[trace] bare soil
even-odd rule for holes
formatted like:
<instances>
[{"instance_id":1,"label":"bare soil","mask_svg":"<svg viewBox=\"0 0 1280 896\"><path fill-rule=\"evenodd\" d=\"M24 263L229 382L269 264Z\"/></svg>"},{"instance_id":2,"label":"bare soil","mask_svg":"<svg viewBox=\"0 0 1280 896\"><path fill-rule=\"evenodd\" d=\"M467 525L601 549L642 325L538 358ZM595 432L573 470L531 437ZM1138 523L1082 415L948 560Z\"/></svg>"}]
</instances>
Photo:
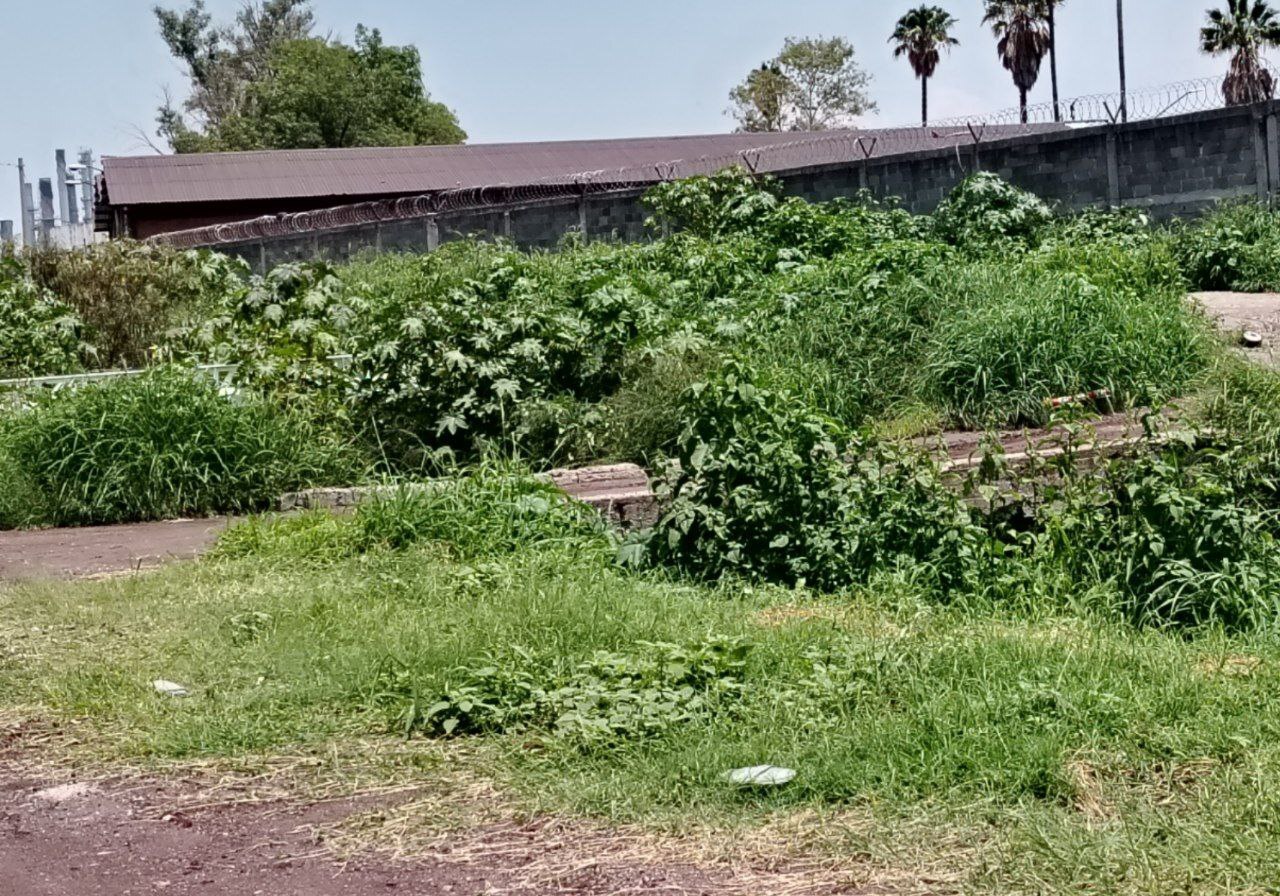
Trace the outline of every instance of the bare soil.
<instances>
[{"instance_id":1,"label":"bare soil","mask_svg":"<svg viewBox=\"0 0 1280 896\"><path fill-rule=\"evenodd\" d=\"M191 802L191 785L152 779L49 787L37 780L0 780L0 879L5 893L15 896L132 896L136 894L218 894L224 896L370 896L374 894L609 894L628 893L719 894L739 892L731 872L656 861L652 866L589 862L558 881L534 883L521 873L537 846L536 826L526 831L526 850L482 851L470 847L462 860L452 860L447 848L438 855L400 861L375 854L339 858L326 847L324 831L352 814L370 811L377 801L355 798L319 803L227 804L188 813L175 807ZM458 839L470 843L477 835L468 833Z\"/></svg>"},{"instance_id":2,"label":"bare soil","mask_svg":"<svg viewBox=\"0 0 1280 896\"><path fill-rule=\"evenodd\" d=\"M1226 292L1199 292L1191 295L1227 334L1237 337L1247 331L1257 332L1263 339L1261 347L1247 350L1247 355L1260 363L1273 367L1280 367L1280 294L1272 293L1251 294Z\"/></svg>"},{"instance_id":3,"label":"bare soil","mask_svg":"<svg viewBox=\"0 0 1280 896\"><path fill-rule=\"evenodd\" d=\"M168 561L193 558L209 548L231 521L226 518L220 518L95 527L0 532L0 580L91 577L113 575L154 567Z\"/></svg>"}]
</instances>

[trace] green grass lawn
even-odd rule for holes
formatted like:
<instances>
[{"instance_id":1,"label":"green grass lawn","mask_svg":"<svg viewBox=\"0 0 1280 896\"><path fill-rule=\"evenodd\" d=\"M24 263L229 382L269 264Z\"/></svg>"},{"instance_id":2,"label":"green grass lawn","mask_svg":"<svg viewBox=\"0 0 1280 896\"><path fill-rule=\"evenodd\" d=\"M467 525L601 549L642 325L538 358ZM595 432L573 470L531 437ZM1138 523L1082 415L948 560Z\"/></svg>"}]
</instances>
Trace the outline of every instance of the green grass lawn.
<instances>
[{"instance_id":1,"label":"green grass lawn","mask_svg":"<svg viewBox=\"0 0 1280 896\"><path fill-rule=\"evenodd\" d=\"M883 581L861 592L823 598L804 591L725 585L713 590L614 569L591 545L565 542L467 561L439 545L357 555L330 563L289 560L268 551L171 568L152 575L94 583L6 585L0 592L0 703L4 711L83 720L101 762L205 759L305 749L353 736L384 736L389 751L404 730L427 750L431 707L450 693L467 735L442 742L446 750L483 758L483 772L525 806L680 832L714 829L785 834L791 849L884 867L931 868L941 892L1274 893L1280 842L1280 646L1273 637L1163 634L1073 615L937 607L918 600L909 586ZM769 794L738 792L720 780L726 768L779 763L800 771L793 785ZM188 700L164 699L151 689L155 678L173 679L193 689ZM461 714L457 702L474 692L498 708Z\"/></svg>"}]
</instances>

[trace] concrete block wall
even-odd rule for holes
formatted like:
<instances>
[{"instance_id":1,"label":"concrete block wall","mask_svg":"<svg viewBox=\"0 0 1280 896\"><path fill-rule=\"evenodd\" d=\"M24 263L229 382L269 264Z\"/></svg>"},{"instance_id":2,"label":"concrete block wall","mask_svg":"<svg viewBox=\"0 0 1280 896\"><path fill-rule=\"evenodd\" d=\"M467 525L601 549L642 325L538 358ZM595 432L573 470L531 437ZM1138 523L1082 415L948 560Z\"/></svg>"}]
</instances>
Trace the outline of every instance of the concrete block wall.
<instances>
[{"instance_id":1,"label":"concrete block wall","mask_svg":"<svg viewBox=\"0 0 1280 896\"><path fill-rule=\"evenodd\" d=\"M856 196L863 188L880 198L895 198L910 212L929 213L964 178L978 171L991 171L1069 212L1107 205L1140 207L1159 217L1192 215L1222 200L1253 198L1266 200L1280 193L1280 101L1117 125L1092 126L986 142L968 146L777 172L787 193L814 201ZM315 258L340 262L367 252L426 252L445 242L472 237L509 240L523 248L554 248L568 233L583 232L587 238L637 241L649 238L641 187L590 196L565 198L361 225L308 234L293 234L213 247L245 259L259 272L282 262Z\"/></svg>"}]
</instances>

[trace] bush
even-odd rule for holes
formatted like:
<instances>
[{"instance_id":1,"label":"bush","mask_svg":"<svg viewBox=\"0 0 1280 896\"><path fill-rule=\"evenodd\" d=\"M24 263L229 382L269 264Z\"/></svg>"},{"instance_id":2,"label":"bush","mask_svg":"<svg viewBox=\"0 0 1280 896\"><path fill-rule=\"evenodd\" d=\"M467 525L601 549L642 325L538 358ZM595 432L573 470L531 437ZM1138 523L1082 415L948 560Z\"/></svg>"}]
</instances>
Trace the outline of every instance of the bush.
<instances>
[{"instance_id":1,"label":"bush","mask_svg":"<svg viewBox=\"0 0 1280 896\"><path fill-rule=\"evenodd\" d=\"M1214 624L1237 630L1267 627L1280 618L1280 547L1276 543L1277 511L1260 506L1253 491L1239 473L1250 466L1245 447L1238 444L1224 449L1166 450L1137 459L1110 463L1101 484L1091 479L1078 482L1048 520L1044 539L1051 553L1080 583L1099 582L1111 588L1105 608L1141 625L1192 627Z\"/></svg>"},{"instance_id":2,"label":"bush","mask_svg":"<svg viewBox=\"0 0 1280 896\"><path fill-rule=\"evenodd\" d=\"M860 443L837 424L810 411L787 393L761 389L742 365L731 362L716 381L691 388L681 408L689 425L679 443L679 461L659 483L659 496L669 504L653 535L654 557L700 577L715 578L730 574L787 584L803 581L819 589L838 590L866 580L871 573L909 563L923 566L942 593L957 587L968 574L983 538L959 498L943 487L933 464L925 457L910 451Z\"/></svg>"},{"instance_id":3,"label":"bush","mask_svg":"<svg viewBox=\"0 0 1280 896\"><path fill-rule=\"evenodd\" d=\"M199 362L238 365L237 384L264 389L282 397L306 393L333 391L334 396L342 396L347 379L346 366L335 358L351 351L354 326L366 309L326 264L281 264L265 276L254 276L244 290L235 289L224 295L222 304L210 317L176 335L173 341L179 352Z\"/></svg>"},{"instance_id":4,"label":"bush","mask_svg":"<svg viewBox=\"0 0 1280 896\"><path fill-rule=\"evenodd\" d=\"M625 277L618 271L596 267L597 249L570 249L559 255L524 255L503 247L464 245L417 259L383 259L348 276L369 311L356 344L356 385L352 401L380 425L380 438L394 456L412 465L417 456L440 447L474 455L487 443L501 441L519 444L525 436L521 409L546 400L597 402L616 389L627 349L665 324L656 296L642 277Z\"/></svg>"},{"instance_id":5,"label":"bush","mask_svg":"<svg viewBox=\"0 0 1280 896\"><path fill-rule=\"evenodd\" d=\"M1036 242L1042 229L1052 221L1053 215L1048 206L1035 195L1017 188L992 173L981 172L966 179L943 201L933 215L933 226L939 237L953 244L982 251L1001 251L1001 245L1010 242L1032 245Z\"/></svg>"},{"instance_id":6,"label":"bush","mask_svg":"<svg viewBox=\"0 0 1280 896\"><path fill-rule=\"evenodd\" d=\"M1198 221L1177 227L1174 232L1174 250L1186 280L1194 290L1212 291L1219 290L1253 292L1280 290L1280 224L1275 213L1256 202L1225 204Z\"/></svg>"},{"instance_id":7,"label":"bush","mask_svg":"<svg viewBox=\"0 0 1280 896\"><path fill-rule=\"evenodd\" d=\"M31 249L22 257L34 282L74 310L87 329L87 338L96 348L98 363L106 367L137 367L145 364L172 329L187 326L223 304L227 295L241 291L246 266L219 253L180 251L162 245L116 240L77 250Z\"/></svg>"},{"instance_id":8,"label":"bush","mask_svg":"<svg viewBox=\"0 0 1280 896\"><path fill-rule=\"evenodd\" d=\"M649 226L670 230L682 231L696 237L708 239L749 229L778 206L782 185L773 178L756 178L742 168L734 167L710 176L698 176L662 183L645 193L644 202L654 213Z\"/></svg>"},{"instance_id":9,"label":"bush","mask_svg":"<svg viewBox=\"0 0 1280 896\"><path fill-rule=\"evenodd\" d=\"M61 525L107 523L250 511L268 506L284 492L315 485L352 481L362 469L361 459L344 437L329 432L296 410L289 411L257 398L226 399L215 384L182 369L160 368L141 376L39 396L33 406L3 421L0 432L3 447L27 480L45 496L51 522Z\"/></svg>"},{"instance_id":10,"label":"bush","mask_svg":"<svg viewBox=\"0 0 1280 896\"><path fill-rule=\"evenodd\" d=\"M91 349L81 341L82 324L71 308L59 301L29 278L19 261L10 257L0 257L0 378L9 378L70 373L79 369L83 358L91 355Z\"/></svg>"}]
</instances>

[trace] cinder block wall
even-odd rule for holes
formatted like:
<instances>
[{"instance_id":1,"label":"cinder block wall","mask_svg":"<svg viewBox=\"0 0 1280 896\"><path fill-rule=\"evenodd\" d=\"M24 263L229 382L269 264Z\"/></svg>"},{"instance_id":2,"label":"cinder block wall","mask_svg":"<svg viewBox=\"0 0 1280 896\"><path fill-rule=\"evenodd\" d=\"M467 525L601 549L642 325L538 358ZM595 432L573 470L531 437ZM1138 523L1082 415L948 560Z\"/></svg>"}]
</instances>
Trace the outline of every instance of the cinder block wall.
<instances>
[{"instance_id":1,"label":"cinder block wall","mask_svg":"<svg viewBox=\"0 0 1280 896\"><path fill-rule=\"evenodd\" d=\"M1110 126L1092 126L891 157L777 172L788 193L814 201L856 196L863 189L880 198L896 198L911 212L928 213L964 178L980 170L995 173L1070 212L1105 205L1141 207L1158 217L1193 215L1220 201L1243 198L1267 199L1280 191L1280 101ZM553 248L567 233L582 232L589 238L636 241L648 238L641 189L628 189L576 199L559 199L437 215L212 247L243 258L260 271L288 261L310 259L345 261L366 252L424 252L448 241L465 238L507 239L524 248Z\"/></svg>"}]
</instances>

